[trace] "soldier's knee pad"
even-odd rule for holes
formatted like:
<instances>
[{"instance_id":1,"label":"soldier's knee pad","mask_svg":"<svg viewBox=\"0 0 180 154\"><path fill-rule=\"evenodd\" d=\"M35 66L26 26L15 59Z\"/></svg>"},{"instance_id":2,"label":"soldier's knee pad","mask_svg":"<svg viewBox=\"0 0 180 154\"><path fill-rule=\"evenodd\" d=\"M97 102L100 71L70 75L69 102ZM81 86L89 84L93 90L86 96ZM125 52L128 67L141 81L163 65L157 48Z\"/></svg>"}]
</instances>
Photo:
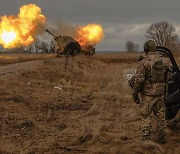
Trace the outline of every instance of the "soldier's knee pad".
<instances>
[{"instance_id":1,"label":"soldier's knee pad","mask_svg":"<svg viewBox=\"0 0 180 154\"><path fill-rule=\"evenodd\" d=\"M141 104L140 109L140 114L141 116L146 118L150 113L149 106L148 104Z\"/></svg>"},{"instance_id":2,"label":"soldier's knee pad","mask_svg":"<svg viewBox=\"0 0 180 154\"><path fill-rule=\"evenodd\" d=\"M140 115L145 118L151 113L148 111L149 110L144 109L140 109Z\"/></svg>"}]
</instances>

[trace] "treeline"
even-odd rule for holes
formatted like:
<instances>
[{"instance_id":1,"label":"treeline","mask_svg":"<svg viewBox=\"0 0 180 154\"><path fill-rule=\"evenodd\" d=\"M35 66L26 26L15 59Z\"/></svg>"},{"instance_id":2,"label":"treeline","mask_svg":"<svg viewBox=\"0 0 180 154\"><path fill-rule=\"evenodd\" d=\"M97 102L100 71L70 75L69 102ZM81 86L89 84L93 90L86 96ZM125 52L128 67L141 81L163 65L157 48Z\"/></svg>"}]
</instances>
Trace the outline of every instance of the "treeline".
<instances>
[{"instance_id":1,"label":"treeline","mask_svg":"<svg viewBox=\"0 0 180 154\"><path fill-rule=\"evenodd\" d=\"M12 52L17 53L54 53L56 49L55 50L56 46L56 41L55 43L54 39L44 40L37 39L34 43L26 47L22 47L10 49L6 49L1 46L0 47L0 51L14 53Z\"/></svg>"},{"instance_id":2,"label":"treeline","mask_svg":"<svg viewBox=\"0 0 180 154\"><path fill-rule=\"evenodd\" d=\"M154 39L156 42L158 46L166 47L170 49L172 51L180 51L180 41L176 32L176 28L172 25L167 22L158 22L160 23L156 23L149 26L146 32L145 37L148 39ZM125 45L125 50L128 52L132 52L139 51L139 45L135 43L132 41L127 41Z\"/></svg>"}]
</instances>

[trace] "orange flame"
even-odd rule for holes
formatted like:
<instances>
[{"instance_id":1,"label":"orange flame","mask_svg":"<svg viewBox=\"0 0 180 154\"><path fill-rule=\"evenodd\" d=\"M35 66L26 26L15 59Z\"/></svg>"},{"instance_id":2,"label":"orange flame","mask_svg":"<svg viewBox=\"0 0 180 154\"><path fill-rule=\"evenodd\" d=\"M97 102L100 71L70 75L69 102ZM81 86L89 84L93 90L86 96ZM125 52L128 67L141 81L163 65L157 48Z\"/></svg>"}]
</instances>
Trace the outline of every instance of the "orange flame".
<instances>
[{"instance_id":1,"label":"orange flame","mask_svg":"<svg viewBox=\"0 0 180 154\"><path fill-rule=\"evenodd\" d=\"M1 17L0 26L0 44L3 45L4 48L13 48L23 46L27 46L31 44L34 40L36 31L39 25L45 23L45 16L41 14L41 8L38 7L34 4L28 4L30 5L25 5L20 8L20 12L17 17L13 16L3 16Z\"/></svg>"},{"instance_id":2,"label":"orange flame","mask_svg":"<svg viewBox=\"0 0 180 154\"><path fill-rule=\"evenodd\" d=\"M99 43L103 38L104 36L104 31L101 25L95 24L90 24L88 25L83 27L79 27L78 32L78 38L76 39L80 44L82 46L86 46L91 44L91 45Z\"/></svg>"}]
</instances>

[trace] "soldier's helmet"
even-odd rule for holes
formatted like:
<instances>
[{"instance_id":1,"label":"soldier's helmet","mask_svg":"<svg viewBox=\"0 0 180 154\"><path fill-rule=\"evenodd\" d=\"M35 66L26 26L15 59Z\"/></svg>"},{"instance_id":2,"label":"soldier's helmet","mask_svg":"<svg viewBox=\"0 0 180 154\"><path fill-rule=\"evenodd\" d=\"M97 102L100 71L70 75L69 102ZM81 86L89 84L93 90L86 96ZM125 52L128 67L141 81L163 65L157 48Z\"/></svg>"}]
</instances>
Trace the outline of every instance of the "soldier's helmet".
<instances>
[{"instance_id":1,"label":"soldier's helmet","mask_svg":"<svg viewBox=\"0 0 180 154\"><path fill-rule=\"evenodd\" d=\"M151 52L155 52L156 48L156 44L155 40L149 40L145 42L144 46L144 50L146 53Z\"/></svg>"}]
</instances>

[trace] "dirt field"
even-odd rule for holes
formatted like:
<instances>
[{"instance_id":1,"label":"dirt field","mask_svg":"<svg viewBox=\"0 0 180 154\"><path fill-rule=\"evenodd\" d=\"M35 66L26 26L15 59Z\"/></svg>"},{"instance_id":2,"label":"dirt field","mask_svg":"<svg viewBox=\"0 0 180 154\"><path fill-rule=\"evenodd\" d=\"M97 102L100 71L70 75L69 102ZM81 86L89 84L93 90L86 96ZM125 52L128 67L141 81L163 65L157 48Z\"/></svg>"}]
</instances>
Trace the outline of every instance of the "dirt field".
<instances>
[{"instance_id":1,"label":"dirt field","mask_svg":"<svg viewBox=\"0 0 180 154\"><path fill-rule=\"evenodd\" d=\"M128 68L136 68L136 55L119 54L113 55L105 54L103 55L96 55L91 57L87 56L79 56L74 59L69 59L67 69L64 69L65 59L49 59L43 58L44 60L9 65L0 67L0 98L1 102L0 113L0 153L4 154L11 153L33 154L36 153L47 153L51 154L58 153L89 153L104 154L108 153L127 154L131 153L142 154L157 154L161 153L172 154L178 154L180 150L179 124L175 130L168 130L167 140L167 144L163 145L159 145L154 143L149 144L141 142L140 127L140 117L138 111L138 107L132 100L131 95L131 91L128 86L124 74L124 70ZM155 139L156 135L155 131L156 125L154 124L153 138ZM177 61L179 62L178 56Z\"/></svg>"},{"instance_id":2,"label":"dirt field","mask_svg":"<svg viewBox=\"0 0 180 154\"><path fill-rule=\"evenodd\" d=\"M17 54L1 53L0 51L0 66L4 66L10 64L18 63L23 62L32 61L45 59L49 59L54 58L54 54L42 54L44 53L38 54L28 54L30 53L24 54L20 54L22 53Z\"/></svg>"}]
</instances>

